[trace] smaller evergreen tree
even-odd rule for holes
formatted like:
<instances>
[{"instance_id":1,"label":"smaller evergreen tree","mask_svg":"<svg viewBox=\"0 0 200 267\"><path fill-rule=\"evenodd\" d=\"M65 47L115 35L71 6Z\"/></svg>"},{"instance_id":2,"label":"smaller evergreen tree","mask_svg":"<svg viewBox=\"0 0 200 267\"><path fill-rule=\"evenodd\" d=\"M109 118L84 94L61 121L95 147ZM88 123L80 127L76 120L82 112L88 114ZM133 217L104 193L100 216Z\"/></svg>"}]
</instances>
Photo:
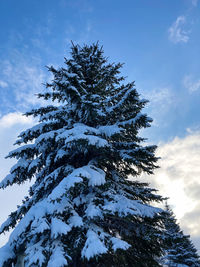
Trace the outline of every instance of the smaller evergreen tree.
<instances>
[{"instance_id":1,"label":"smaller evergreen tree","mask_svg":"<svg viewBox=\"0 0 200 267\"><path fill-rule=\"evenodd\" d=\"M183 231L181 230L172 210L169 206L168 204L165 205L166 213L164 222L166 231L164 240L165 256L163 257L163 261L166 266L173 267L187 266L198 267L200 266L200 262L199 257L197 253L197 251L192 242L189 235L184 235Z\"/></svg>"}]
</instances>

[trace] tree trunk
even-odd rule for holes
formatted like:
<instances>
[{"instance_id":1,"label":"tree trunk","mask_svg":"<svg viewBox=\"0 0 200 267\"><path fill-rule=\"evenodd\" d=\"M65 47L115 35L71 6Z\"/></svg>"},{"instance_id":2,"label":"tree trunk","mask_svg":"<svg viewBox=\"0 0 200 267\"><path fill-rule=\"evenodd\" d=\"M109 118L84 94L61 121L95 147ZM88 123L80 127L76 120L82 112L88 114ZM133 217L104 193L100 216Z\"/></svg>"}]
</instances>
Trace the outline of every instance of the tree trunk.
<instances>
[{"instance_id":1,"label":"tree trunk","mask_svg":"<svg viewBox=\"0 0 200 267\"><path fill-rule=\"evenodd\" d=\"M17 259L17 263L16 263L15 267L24 267L24 259L25 255L23 254L19 254L21 255L18 255Z\"/></svg>"}]
</instances>

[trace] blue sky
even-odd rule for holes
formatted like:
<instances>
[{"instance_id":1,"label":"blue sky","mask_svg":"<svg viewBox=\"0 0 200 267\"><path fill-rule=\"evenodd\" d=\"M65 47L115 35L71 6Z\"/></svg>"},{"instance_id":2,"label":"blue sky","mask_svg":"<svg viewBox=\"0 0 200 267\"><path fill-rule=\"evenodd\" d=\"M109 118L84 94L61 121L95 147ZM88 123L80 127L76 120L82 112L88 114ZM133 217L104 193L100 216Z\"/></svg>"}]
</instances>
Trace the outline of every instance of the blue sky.
<instances>
[{"instance_id":1,"label":"blue sky","mask_svg":"<svg viewBox=\"0 0 200 267\"><path fill-rule=\"evenodd\" d=\"M157 141L157 135L163 140L167 140L175 135L184 136L187 128L195 128L200 126L198 116L200 109L199 100L200 90L189 90L189 85L199 83L199 70L200 64L198 56L200 51L199 41L200 11L197 1L188 0L166 1L161 0L107 1L87 1L83 0L73 1L68 0L52 1L23 1L17 2L9 0L0 2L0 23L5 26L1 29L0 42L0 63L1 69L0 80L4 86L1 90L0 95L3 101L0 107L0 113L12 112L14 108L19 110L17 99L21 102L21 98L15 96L20 89L20 82L26 82L27 73L31 68L33 73L29 77L40 75L39 82L35 86L35 91L41 90L40 81L46 80L48 74L44 66L50 64L59 65L63 64L63 57L68 55L71 40L81 44L99 41L104 47L105 54L110 57L110 60L124 62L123 73L131 80L135 80L138 90L146 97L153 98L152 92L161 98L166 107L171 102L170 109L166 112L162 109L162 116L153 113L155 120L162 121L162 127L152 129L151 133L153 140ZM10 72L17 73L18 81L13 82L10 76ZM170 29L174 26L175 31L170 38ZM188 76L188 85L183 85ZM9 71L9 66L15 69ZM20 106L21 111L25 110ZM9 86L5 88L5 83Z\"/></svg>"},{"instance_id":2,"label":"blue sky","mask_svg":"<svg viewBox=\"0 0 200 267\"><path fill-rule=\"evenodd\" d=\"M160 163L161 168L152 182L162 193L171 197L171 202L184 229L192 234L193 239L200 250L200 231L196 233L194 224L190 220L193 215L200 224L199 198L196 192L200 193L199 170L198 166L200 151L200 62L199 58L200 50L200 3L196 0L128 0L124 1L118 0L59 0L27 1L1 0L0 5L0 22L1 26L0 41L0 138L0 154L2 175L7 173L11 164L4 161L3 156L12 148L12 144L18 133L25 128L30 126L33 122L21 118L21 114L31 108L41 104L33 95L43 89L42 84L50 78L45 65L59 66L63 64L63 56L69 56L70 40L80 44L99 41L104 47L105 55L109 57L110 61L125 63L122 72L129 81L135 80L138 91L142 96L151 101L145 111L154 119L152 127L143 133L151 142L159 145L158 155L164 157ZM4 219L9 210L15 209L16 203L4 210L5 215L0 220ZM173 191L174 187L179 187L179 193ZM9 203L13 201L11 197Z\"/></svg>"}]
</instances>

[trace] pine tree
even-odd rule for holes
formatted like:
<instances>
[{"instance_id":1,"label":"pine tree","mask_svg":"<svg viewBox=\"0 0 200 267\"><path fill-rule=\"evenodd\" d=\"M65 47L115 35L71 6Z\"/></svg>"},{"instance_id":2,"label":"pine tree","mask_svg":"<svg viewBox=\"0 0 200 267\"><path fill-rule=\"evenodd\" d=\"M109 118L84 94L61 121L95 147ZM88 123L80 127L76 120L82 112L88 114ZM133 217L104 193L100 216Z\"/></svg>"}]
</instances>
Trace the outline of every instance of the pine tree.
<instances>
[{"instance_id":1,"label":"pine tree","mask_svg":"<svg viewBox=\"0 0 200 267\"><path fill-rule=\"evenodd\" d=\"M199 267L200 265L200 260L196 249L192 243L192 242L189 235L184 235L183 231L180 228L179 224L178 224L173 212L167 203L165 207L166 209L165 219L164 222L166 231L165 233L164 244L165 256L163 257L163 261L166 265L171 267L184 266Z\"/></svg>"},{"instance_id":2,"label":"pine tree","mask_svg":"<svg viewBox=\"0 0 200 267\"><path fill-rule=\"evenodd\" d=\"M52 100L54 104L34 109L24 115L37 117L39 121L37 125L21 133L16 143L19 147L8 154L8 158L14 158L19 161L12 167L9 175L4 178L0 185L3 189L14 184L22 184L28 180L35 179L29 190L29 194L15 212L12 212L0 229L0 234L13 229L8 242L0 251L0 267L10 266L17 261L17 255L24 253L25 257L25 267L102 266L160 266L157 260L162 254L161 221L163 217L163 211L150 204L162 201L162 197L156 194L156 190L149 187L147 183L137 182L137 177L141 172L152 174L156 166L157 159L154 154L156 147L151 145L145 146L144 139L138 136L139 129L150 127L152 119L140 112L148 101L140 98L133 82L124 84L125 78L119 74L122 64L108 63L108 59L104 57L103 50L97 43L89 46L72 45L71 58L65 60L65 66L60 68L49 67L49 71L53 74L53 81L46 84L46 92L37 95L46 100Z\"/></svg>"}]
</instances>

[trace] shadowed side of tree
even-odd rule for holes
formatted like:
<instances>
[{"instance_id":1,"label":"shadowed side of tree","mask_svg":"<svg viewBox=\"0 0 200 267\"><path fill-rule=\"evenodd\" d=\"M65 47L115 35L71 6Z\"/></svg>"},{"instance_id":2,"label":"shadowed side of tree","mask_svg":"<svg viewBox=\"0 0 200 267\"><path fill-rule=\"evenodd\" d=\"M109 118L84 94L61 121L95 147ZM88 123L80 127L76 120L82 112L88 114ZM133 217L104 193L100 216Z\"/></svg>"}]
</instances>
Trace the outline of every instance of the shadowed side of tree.
<instances>
[{"instance_id":1,"label":"shadowed side of tree","mask_svg":"<svg viewBox=\"0 0 200 267\"><path fill-rule=\"evenodd\" d=\"M200 265L200 260L196 249L192 243L192 242L189 235L184 235L183 231L181 230L179 225L177 222L173 212L170 208L166 203L165 210L166 208L166 213L164 222L166 231L165 234L164 244L165 250L165 255L163 258L163 262L168 266L173 267L180 266L184 266L199 267Z\"/></svg>"}]
</instances>

